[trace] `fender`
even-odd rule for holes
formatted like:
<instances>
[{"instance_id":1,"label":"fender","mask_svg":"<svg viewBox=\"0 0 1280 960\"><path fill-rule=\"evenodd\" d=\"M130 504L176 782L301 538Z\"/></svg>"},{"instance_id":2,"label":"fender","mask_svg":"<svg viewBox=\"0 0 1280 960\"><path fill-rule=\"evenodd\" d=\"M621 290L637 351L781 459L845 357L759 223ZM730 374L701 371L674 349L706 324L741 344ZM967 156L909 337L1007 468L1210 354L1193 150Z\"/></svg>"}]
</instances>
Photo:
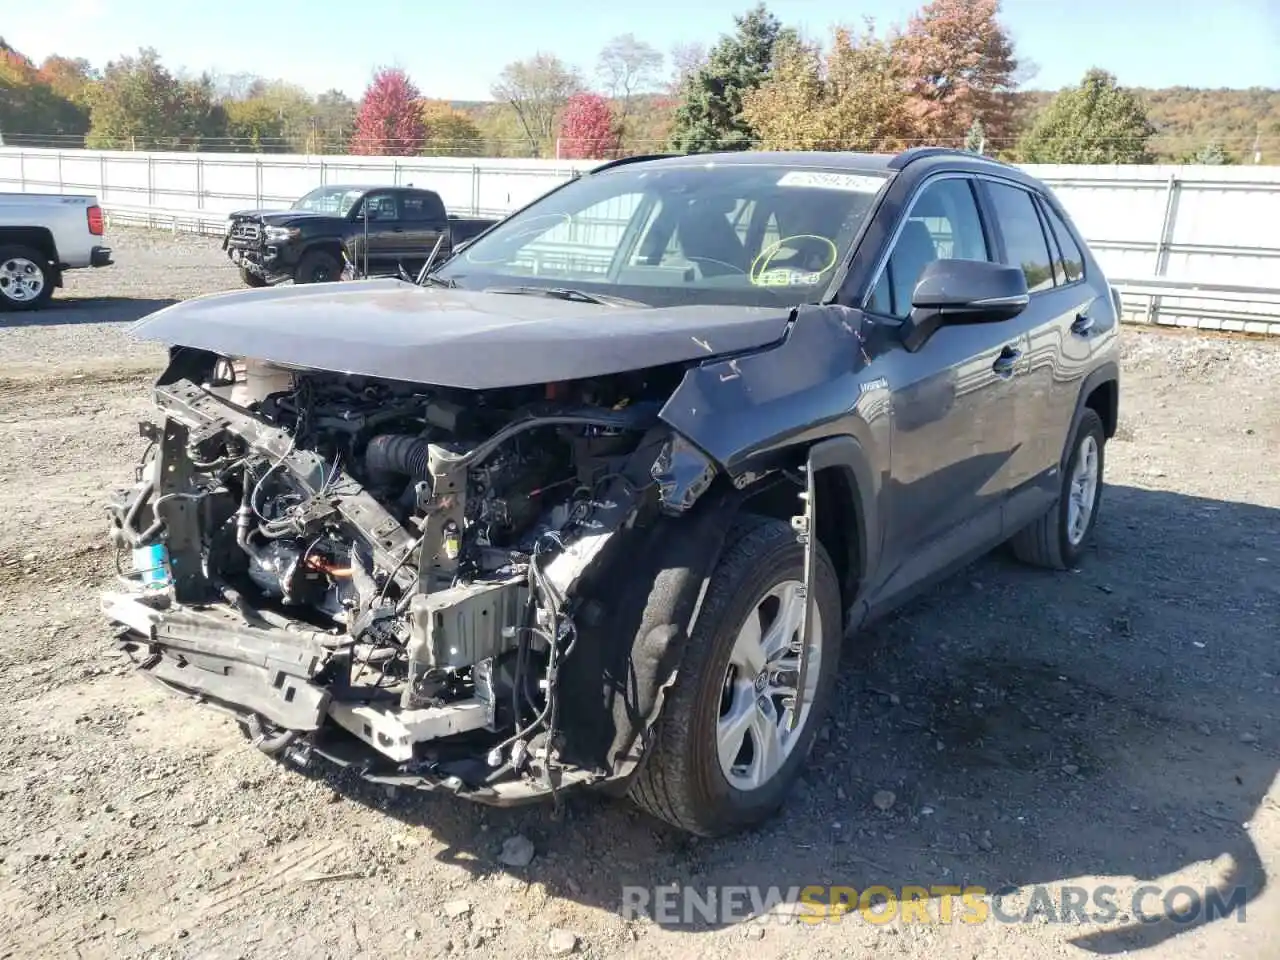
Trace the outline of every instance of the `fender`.
<instances>
[{"instance_id":1,"label":"fender","mask_svg":"<svg viewBox=\"0 0 1280 960\"><path fill-rule=\"evenodd\" d=\"M584 769L602 771L606 780L625 781L634 773L647 751L649 733L662 708L665 692L676 679L707 585L726 544L728 534L746 496L726 483L705 494L681 516L656 515L648 522L619 530L587 571L576 592L580 598L574 651L561 669L563 757Z\"/></svg>"},{"instance_id":2,"label":"fender","mask_svg":"<svg viewBox=\"0 0 1280 960\"><path fill-rule=\"evenodd\" d=\"M1076 402L1059 468L1065 470L1067 460L1071 454L1070 439L1074 435L1086 405L1087 398L1098 387L1109 382L1116 382L1118 391L1120 376L1118 363L1112 359L1100 364L1084 378ZM1108 438L1114 435L1115 423L1105 424Z\"/></svg>"},{"instance_id":3,"label":"fender","mask_svg":"<svg viewBox=\"0 0 1280 960\"><path fill-rule=\"evenodd\" d=\"M828 514L831 496L847 496L853 513L853 535L847 540L848 550L847 606L861 598L869 585L880 558L879 518L875 479L870 459L862 445L854 436L845 434L820 441L810 448L808 456L809 468L815 476L819 494L815 509L815 522L821 540L826 528L823 521ZM845 489L827 484L818 479L828 470L842 478Z\"/></svg>"}]
</instances>

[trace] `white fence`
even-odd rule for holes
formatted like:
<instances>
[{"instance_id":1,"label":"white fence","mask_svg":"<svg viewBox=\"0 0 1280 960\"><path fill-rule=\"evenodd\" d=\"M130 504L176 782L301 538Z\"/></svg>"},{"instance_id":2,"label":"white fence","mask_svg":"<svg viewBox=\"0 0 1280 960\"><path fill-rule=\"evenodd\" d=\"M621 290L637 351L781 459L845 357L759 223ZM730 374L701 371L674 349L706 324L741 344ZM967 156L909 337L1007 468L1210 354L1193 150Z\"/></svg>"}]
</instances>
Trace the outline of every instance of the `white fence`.
<instances>
[{"instance_id":1,"label":"white fence","mask_svg":"<svg viewBox=\"0 0 1280 960\"><path fill-rule=\"evenodd\" d=\"M1029 166L1025 169L1052 185L1113 281L1123 291L1128 319L1205 328L1280 334L1280 238L1280 166ZM0 191L94 193L114 219L199 227L218 225L232 209L284 206L317 185L343 182L413 184L438 191L452 212L501 216L529 202L557 184L593 166L591 162L450 158L422 158L129 152L0 148Z\"/></svg>"}]
</instances>

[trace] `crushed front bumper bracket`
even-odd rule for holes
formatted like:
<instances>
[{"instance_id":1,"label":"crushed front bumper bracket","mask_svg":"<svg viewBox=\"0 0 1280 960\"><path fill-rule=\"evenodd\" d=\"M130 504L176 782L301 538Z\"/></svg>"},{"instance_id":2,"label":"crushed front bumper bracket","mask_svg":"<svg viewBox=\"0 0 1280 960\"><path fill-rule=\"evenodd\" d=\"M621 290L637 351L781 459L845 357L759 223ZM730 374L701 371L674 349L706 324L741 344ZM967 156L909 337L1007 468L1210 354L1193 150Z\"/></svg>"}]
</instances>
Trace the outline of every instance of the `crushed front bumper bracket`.
<instances>
[{"instance_id":1,"label":"crushed front bumper bracket","mask_svg":"<svg viewBox=\"0 0 1280 960\"><path fill-rule=\"evenodd\" d=\"M328 691L310 682L332 653L319 639L320 635L252 625L229 608L164 610L128 593L106 593L100 607L107 618L128 628L120 643L127 648L146 648L139 665L156 679L183 693L216 702L242 714L256 714L278 727L303 732L318 730L327 714L330 697Z\"/></svg>"}]
</instances>

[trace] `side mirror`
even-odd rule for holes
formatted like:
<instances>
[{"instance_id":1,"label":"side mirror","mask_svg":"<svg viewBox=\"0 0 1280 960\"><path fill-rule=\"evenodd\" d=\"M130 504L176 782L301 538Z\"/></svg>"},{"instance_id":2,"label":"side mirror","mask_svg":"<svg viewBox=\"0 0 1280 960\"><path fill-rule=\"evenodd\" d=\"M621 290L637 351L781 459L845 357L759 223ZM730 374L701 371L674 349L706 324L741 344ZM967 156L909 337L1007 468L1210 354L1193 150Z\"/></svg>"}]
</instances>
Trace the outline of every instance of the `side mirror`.
<instances>
[{"instance_id":1,"label":"side mirror","mask_svg":"<svg viewBox=\"0 0 1280 960\"><path fill-rule=\"evenodd\" d=\"M901 331L901 339L907 349L914 352L942 325L999 322L1018 316L1029 303L1029 294L1024 271L1020 268L980 260L932 260L922 271L912 297L912 310Z\"/></svg>"}]
</instances>

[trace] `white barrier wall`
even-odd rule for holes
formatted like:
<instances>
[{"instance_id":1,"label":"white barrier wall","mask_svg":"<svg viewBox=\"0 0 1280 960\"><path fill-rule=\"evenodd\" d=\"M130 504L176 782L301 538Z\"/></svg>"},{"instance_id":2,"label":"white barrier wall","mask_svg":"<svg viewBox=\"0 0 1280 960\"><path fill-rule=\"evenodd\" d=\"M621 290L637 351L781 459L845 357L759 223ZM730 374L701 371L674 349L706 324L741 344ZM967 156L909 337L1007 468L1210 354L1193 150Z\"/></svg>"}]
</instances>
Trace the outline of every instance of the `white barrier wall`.
<instances>
[{"instance_id":1,"label":"white barrier wall","mask_svg":"<svg viewBox=\"0 0 1280 960\"><path fill-rule=\"evenodd\" d=\"M221 214L237 209L284 206L317 185L347 182L417 185L439 191L451 212L503 216L594 163L533 160L178 153L0 148L0 191L92 193L107 207L144 207ZM1052 185L1112 279L1134 281L1165 277L1181 286L1194 284L1280 289L1280 243L1274 226L1280 223L1280 166L1096 166L1028 165L1025 169ZM1243 293L1230 300L1189 299L1183 290L1177 296L1131 300L1128 306L1152 316L1157 306L1163 322L1180 322L1179 317L1254 316L1280 321L1274 296L1250 302Z\"/></svg>"}]
</instances>

